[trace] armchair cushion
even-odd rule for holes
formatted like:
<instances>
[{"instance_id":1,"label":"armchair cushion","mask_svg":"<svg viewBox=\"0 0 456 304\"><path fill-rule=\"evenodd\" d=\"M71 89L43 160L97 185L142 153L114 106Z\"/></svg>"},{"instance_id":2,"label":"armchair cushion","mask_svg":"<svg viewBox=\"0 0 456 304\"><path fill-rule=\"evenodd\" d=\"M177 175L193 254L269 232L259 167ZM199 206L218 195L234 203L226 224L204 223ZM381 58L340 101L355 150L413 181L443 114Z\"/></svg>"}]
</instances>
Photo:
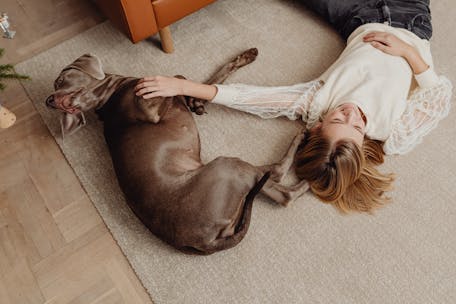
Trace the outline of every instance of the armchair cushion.
<instances>
[{"instance_id":1,"label":"armchair cushion","mask_svg":"<svg viewBox=\"0 0 456 304\"><path fill-rule=\"evenodd\" d=\"M154 34L178 20L190 14L215 1L216 0L93 0L100 9L104 15L110 19L112 23L128 36L133 43L138 42Z\"/></svg>"},{"instance_id":2,"label":"armchair cushion","mask_svg":"<svg viewBox=\"0 0 456 304\"><path fill-rule=\"evenodd\" d=\"M189 1L175 0L152 0L152 4L155 15L157 25L159 29L163 28L196 11L210 4L216 0L193 0Z\"/></svg>"}]
</instances>

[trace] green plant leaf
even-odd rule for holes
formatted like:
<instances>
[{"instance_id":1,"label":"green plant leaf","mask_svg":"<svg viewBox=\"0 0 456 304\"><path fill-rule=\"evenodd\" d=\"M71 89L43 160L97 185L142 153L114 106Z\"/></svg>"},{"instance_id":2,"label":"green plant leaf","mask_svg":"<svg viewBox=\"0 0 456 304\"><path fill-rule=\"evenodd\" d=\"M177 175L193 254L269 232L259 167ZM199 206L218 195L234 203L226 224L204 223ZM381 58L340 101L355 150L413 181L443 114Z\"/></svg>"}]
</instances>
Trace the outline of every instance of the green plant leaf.
<instances>
[{"instance_id":1,"label":"green plant leaf","mask_svg":"<svg viewBox=\"0 0 456 304\"><path fill-rule=\"evenodd\" d=\"M0 65L0 91L4 90L6 86L2 81L6 79L21 79L23 80L30 79L28 76L19 74L14 70L14 66L10 64L2 64L4 65ZM0 49L0 56L1 58L4 53L4 49Z\"/></svg>"}]
</instances>

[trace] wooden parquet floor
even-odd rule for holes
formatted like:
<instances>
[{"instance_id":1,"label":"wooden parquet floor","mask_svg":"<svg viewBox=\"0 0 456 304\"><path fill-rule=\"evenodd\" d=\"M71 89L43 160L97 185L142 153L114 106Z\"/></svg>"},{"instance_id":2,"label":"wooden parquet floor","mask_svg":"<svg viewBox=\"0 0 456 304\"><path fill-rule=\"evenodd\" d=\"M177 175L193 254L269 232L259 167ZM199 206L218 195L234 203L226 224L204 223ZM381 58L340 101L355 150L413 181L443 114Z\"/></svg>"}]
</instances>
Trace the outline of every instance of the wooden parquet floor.
<instances>
[{"instance_id":1,"label":"wooden parquet floor","mask_svg":"<svg viewBox=\"0 0 456 304\"><path fill-rule=\"evenodd\" d=\"M35 303L81 303L85 304L118 303L152 303L149 297L86 194L20 83L16 81L7 82L7 89L0 93L0 99L4 105L15 113L18 119L14 126L0 131L0 304ZM13 40L0 39L0 47L7 50L1 62L17 63L59 43L99 23L103 18L88 0L1 0L0 10L8 13L17 35Z\"/></svg>"}]
</instances>

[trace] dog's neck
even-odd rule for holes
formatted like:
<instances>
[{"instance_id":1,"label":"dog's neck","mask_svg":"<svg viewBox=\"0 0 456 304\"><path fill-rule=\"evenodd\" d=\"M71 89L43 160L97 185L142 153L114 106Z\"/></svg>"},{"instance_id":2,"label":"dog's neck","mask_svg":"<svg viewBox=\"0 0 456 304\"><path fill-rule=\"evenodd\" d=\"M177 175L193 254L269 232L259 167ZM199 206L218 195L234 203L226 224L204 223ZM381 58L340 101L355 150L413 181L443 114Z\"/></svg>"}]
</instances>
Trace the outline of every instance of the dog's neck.
<instances>
[{"instance_id":1,"label":"dog's neck","mask_svg":"<svg viewBox=\"0 0 456 304\"><path fill-rule=\"evenodd\" d=\"M105 78L97 83L93 90L93 94L99 96L98 102L95 106L96 110L104 106L109 99L113 94L114 92L126 84L134 80L138 79L133 77L128 77L112 74L105 74L106 76Z\"/></svg>"}]
</instances>

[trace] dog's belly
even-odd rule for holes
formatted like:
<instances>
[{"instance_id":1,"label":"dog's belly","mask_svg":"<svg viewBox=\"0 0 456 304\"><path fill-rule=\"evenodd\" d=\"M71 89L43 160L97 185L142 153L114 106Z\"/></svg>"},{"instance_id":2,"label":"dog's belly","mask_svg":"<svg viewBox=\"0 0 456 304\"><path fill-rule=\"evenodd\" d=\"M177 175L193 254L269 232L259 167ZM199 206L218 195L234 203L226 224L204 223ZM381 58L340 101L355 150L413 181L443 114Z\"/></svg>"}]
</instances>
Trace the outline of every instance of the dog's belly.
<instances>
[{"instance_id":1,"label":"dog's belly","mask_svg":"<svg viewBox=\"0 0 456 304\"><path fill-rule=\"evenodd\" d=\"M174 179L189 170L194 170L201 166L199 153L200 153L198 136L192 132L183 124L177 128L171 129L165 124L152 125L146 124L127 127L129 128L116 132L108 142L113 163L120 182L125 181L126 184L135 183L135 189L142 187L148 188L149 182L159 183L168 183L172 184ZM159 189L163 191L167 189Z\"/></svg>"},{"instance_id":2,"label":"dog's belly","mask_svg":"<svg viewBox=\"0 0 456 304\"><path fill-rule=\"evenodd\" d=\"M259 178L246 164L238 159L228 158L219 158L203 166L200 159L200 143L196 126L190 113L179 110L168 114L166 119L157 124L137 124L113 131L105 130L105 135L119 182L131 208L141 221L158 237L178 248L206 248L218 239L228 237L235 232L235 228L243 213L244 202L248 193L257 182Z\"/></svg>"}]
</instances>

